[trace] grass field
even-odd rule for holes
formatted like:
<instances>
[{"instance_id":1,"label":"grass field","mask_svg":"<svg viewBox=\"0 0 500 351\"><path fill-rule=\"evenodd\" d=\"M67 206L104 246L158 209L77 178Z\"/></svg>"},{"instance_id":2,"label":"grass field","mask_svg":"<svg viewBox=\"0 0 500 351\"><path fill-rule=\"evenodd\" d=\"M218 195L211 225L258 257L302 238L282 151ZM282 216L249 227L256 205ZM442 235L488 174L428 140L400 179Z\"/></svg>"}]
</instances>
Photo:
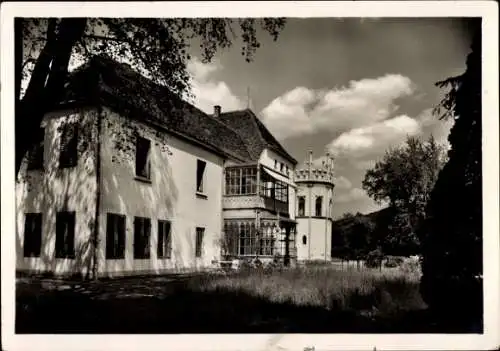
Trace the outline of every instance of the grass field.
<instances>
[{"instance_id":1,"label":"grass field","mask_svg":"<svg viewBox=\"0 0 500 351\"><path fill-rule=\"evenodd\" d=\"M42 280L18 279L16 294L16 333L23 333L370 333L455 332L448 323L445 329L434 322L425 309L425 305L419 294L418 275L404 274L397 270L355 269L340 270L332 266L319 266L270 272L252 271L225 274L203 274L188 276L137 277L73 284L48 279Z\"/></svg>"},{"instance_id":2,"label":"grass field","mask_svg":"<svg viewBox=\"0 0 500 351\"><path fill-rule=\"evenodd\" d=\"M403 311L424 309L426 307L419 294L419 274L404 274L398 270L356 269L352 267L346 270L341 270L328 266L315 266L281 271L276 271L268 273L255 271L225 276L210 276L200 277L198 281L192 281L190 287L193 291L214 292L245 293L257 298L262 298L274 303L287 303L297 306L309 306L320 307L330 311L355 311L367 314L389 315Z\"/></svg>"}]
</instances>

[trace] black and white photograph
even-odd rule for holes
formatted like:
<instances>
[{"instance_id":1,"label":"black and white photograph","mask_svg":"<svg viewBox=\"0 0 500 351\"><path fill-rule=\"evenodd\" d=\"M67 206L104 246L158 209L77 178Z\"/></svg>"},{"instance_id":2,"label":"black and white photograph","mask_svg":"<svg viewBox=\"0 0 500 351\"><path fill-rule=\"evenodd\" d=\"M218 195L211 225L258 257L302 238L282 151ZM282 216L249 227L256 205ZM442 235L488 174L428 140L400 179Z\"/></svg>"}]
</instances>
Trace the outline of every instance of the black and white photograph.
<instances>
[{"instance_id":1,"label":"black and white photograph","mask_svg":"<svg viewBox=\"0 0 500 351\"><path fill-rule=\"evenodd\" d=\"M438 349L431 341L443 334L450 337L449 349L499 349L498 112L498 4L489 1L427 2L397 2L281 2L271 11L271 2L125 3L55 3L43 5L7 2L2 4L2 315L3 343L16 349L18 337L42 336L45 349L56 347L58 337L75 336L68 349L85 347L74 344L91 336L100 336L90 349L105 349L126 333L141 337L186 335L186 342L199 334L220 338L242 335L231 349L329 349L316 343L312 334L330 338L329 344L357 350L381 350L391 344L389 334L413 337L411 344L398 341L392 347ZM274 344L253 344L243 338L255 334L280 335ZM217 338L205 345L184 345L175 349L217 348ZM304 336L296 341L279 346L279 339L289 334ZM123 342L123 347L149 348L148 344ZM377 342L363 341L369 335L379 338ZM170 349L168 342L150 347ZM461 337L478 338L460 342Z\"/></svg>"}]
</instances>

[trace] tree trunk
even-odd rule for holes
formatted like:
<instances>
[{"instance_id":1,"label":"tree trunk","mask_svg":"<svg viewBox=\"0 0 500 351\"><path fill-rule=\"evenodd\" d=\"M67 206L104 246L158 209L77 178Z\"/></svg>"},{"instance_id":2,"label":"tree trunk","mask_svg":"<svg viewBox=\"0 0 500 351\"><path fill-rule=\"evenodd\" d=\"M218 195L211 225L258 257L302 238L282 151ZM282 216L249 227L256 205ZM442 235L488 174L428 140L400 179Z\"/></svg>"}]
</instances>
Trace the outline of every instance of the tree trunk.
<instances>
[{"instance_id":1,"label":"tree trunk","mask_svg":"<svg viewBox=\"0 0 500 351\"><path fill-rule=\"evenodd\" d=\"M40 125L46 112L58 102L63 92L65 80L67 76L69 62L73 48L84 32L86 24L86 19L74 18L64 18L58 24L56 19L50 19L47 32L47 42L39 54L23 99L16 101L15 122L15 148L16 176L19 171L23 157L29 149L34 136ZM21 61L22 56L15 59Z\"/></svg>"}]
</instances>

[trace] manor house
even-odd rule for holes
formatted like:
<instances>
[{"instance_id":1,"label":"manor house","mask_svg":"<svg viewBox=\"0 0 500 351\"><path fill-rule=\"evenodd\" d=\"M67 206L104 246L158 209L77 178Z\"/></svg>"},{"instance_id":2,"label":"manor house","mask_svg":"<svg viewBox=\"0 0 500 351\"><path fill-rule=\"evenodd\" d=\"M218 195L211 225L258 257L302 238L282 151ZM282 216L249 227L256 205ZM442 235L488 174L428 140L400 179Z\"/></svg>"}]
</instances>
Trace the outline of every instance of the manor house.
<instances>
[{"instance_id":1,"label":"manor house","mask_svg":"<svg viewBox=\"0 0 500 351\"><path fill-rule=\"evenodd\" d=\"M282 260L288 265L297 259L297 229L296 212L297 186L294 180L297 162L280 144L250 109L226 112L216 105L212 114L207 114L136 72L129 66L98 55L72 73L63 98L58 106L45 115L33 147L25 157L16 182L17 230L16 236L17 270L22 271L106 276L190 270L218 267L220 262L245 257Z\"/></svg>"}]
</instances>

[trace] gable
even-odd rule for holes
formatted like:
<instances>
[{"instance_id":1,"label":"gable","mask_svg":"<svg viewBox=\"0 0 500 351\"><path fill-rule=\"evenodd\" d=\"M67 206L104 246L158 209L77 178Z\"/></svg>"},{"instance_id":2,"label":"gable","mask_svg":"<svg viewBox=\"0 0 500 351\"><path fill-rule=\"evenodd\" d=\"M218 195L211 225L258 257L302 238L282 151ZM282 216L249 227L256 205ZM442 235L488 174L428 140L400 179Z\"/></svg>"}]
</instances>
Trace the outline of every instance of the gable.
<instances>
[{"instance_id":1,"label":"gable","mask_svg":"<svg viewBox=\"0 0 500 351\"><path fill-rule=\"evenodd\" d=\"M234 111L224 113L220 115L220 119L226 124L235 130L240 136L243 141L246 145L251 157L255 161L259 159L263 151L267 148L273 151L295 165L297 162L274 137L254 113L251 110L247 109L246 110Z\"/></svg>"}]
</instances>

